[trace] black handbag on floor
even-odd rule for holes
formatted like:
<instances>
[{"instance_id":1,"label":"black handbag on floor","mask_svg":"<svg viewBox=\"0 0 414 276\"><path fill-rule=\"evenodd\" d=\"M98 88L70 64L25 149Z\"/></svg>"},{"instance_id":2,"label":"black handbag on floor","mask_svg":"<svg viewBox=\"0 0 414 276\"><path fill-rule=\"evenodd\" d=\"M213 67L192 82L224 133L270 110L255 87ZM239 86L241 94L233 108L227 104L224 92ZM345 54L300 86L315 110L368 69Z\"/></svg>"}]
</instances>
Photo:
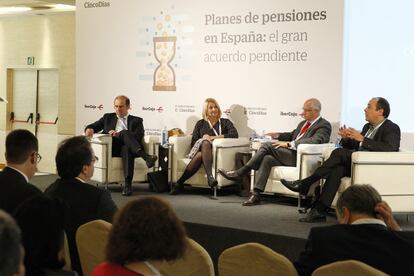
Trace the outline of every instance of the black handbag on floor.
<instances>
[{"instance_id":1,"label":"black handbag on floor","mask_svg":"<svg viewBox=\"0 0 414 276\"><path fill-rule=\"evenodd\" d=\"M169 189L167 172L162 170L160 171L151 172L147 174L148 178L149 185L151 190L158 193L162 193L168 191Z\"/></svg>"}]
</instances>

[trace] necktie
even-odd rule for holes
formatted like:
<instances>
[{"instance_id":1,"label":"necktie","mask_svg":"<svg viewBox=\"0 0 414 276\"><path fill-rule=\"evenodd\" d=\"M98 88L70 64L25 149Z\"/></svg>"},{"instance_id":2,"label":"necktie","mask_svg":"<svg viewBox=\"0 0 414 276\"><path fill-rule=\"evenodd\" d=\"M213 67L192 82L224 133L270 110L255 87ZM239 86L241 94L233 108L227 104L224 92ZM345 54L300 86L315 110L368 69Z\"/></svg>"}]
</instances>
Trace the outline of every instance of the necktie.
<instances>
[{"instance_id":1,"label":"necktie","mask_svg":"<svg viewBox=\"0 0 414 276\"><path fill-rule=\"evenodd\" d=\"M298 136L301 136L302 135L307 131L311 124L309 121L307 121L302 128Z\"/></svg>"},{"instance_id":2,"label":"necktie","mask_svg":"<svg viewBox=\"0 0 414 276\"><path fill-rule=\"evenodd\" d=\"M122 125L123 130L127 130L127 118L126 117L122 117L121 119L123 123L123 127Z\"/></svg>"}]
</instances>

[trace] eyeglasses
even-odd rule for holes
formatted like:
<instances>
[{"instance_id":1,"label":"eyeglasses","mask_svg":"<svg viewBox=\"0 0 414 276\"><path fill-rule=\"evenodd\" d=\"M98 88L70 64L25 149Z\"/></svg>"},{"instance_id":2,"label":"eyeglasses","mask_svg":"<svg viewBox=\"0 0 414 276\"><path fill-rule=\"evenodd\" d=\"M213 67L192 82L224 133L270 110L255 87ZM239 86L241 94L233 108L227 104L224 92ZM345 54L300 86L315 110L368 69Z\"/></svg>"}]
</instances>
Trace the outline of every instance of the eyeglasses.
<instances>
[{"instance_id":1,"label":"eyeglasses","mask_svg":"<svg viewBox=\"0 0 414 276\"><path fill-rule=\"evenodd\" d=\"M97 156L94 156L92 160L92 162L96 162L100 160L99 159Z\"/></svg>"},{"instance_id":2,"label":"eyeglasses","mask_svg":"<svg viewBox=\"0 0 414 276\"><path fill-rule=\"evenodd\" d=\"M38 163L42 160L42 156L37 152L35 152L36 156L36 162Z\"/></svg>"},{"instance_id":3,"label":"eyeglasses","mask_svg":"<svg viewBox=\"0 0 414 276\"><path fill-rule=\"evenodd\" d=\"M302 108L303 112L310 112L314 110L312 109L308 109Z\"/></svg>"}]
</instances>

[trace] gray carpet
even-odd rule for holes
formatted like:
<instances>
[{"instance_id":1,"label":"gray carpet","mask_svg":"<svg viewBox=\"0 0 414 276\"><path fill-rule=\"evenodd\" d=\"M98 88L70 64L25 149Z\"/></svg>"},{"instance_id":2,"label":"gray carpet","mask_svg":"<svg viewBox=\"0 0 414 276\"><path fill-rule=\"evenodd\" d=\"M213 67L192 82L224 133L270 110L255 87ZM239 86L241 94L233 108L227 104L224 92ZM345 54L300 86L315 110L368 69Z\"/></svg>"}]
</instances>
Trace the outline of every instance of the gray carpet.
<instances>
[{"instance_id":1,"label":"gray carpet","mask_svg":"<svg viewBox=\"0 0 414 276\"><path fill-rule=\"evenodd\" d=\"M298 220L302 215L297 213L296 200L272 196L264 197L263 204L252 207L247 207L241 206L242 201L246 199L233 194L231 190L219 191L218 200L211 199L212 193L206 189L187 189L183 194L172 196L166 193L160 194L150 192L147 183L136 183L133 185L134 193L132 197L124 197L120 195L121 187L118 185L109 185L109 189L115 202L118 207L122 207L127 201L144 196L158 196L168 201L174 208L179 217L186 222L231 228L251 231L305 239L313 226L319 226L328 225L336 223L335 217L328 217L328 221L324 223L309 224L305 223L299 223ZM36 176L30 181L43 190L56 179L57 175L48 175L44 176ZM413 215L408 217L404 215L398 215L397 219L404 230L414 230L414 220Z\"/></svg>"}]
</instances>

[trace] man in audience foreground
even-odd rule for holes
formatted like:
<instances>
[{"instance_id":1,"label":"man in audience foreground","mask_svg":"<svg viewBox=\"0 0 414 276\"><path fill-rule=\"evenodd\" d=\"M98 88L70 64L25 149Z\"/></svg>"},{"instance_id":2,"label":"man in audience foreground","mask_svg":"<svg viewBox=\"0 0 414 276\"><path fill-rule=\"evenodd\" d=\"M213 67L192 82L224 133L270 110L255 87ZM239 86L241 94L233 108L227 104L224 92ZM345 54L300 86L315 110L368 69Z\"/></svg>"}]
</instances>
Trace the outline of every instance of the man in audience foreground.
<instances>
[{"instance_id":1,"label":"man in audience foreground","mask_svg":"<svg viewBox=\"0 0 414 276\"><path fill-rule=\"evenodd\" d=\"M35 195L41 194L41 191L37 187L27 182L34 176L37 169L37 164L41 158L38 152L38 140L29 130L18 129L9 133L6 138L6 148L5 155L7 166L0 173L0 208L11 214L13 214L18 205L27 199Z\"/></svg>"},{"instance_id":2,"label":"man in audience foreground","mask_svg":"<svg viewBox=\"0 0 414 276\"><path fill-rule=\"evenodd\" d=\"M360 261L391 275L414 275L414 234L409 232L402 232L400 227L393 217L391 209L386 202L382 201L381 196L371 185L352 185L342 193L337 202L337 216L340 224L322 227L315 227L311 229L305 249L294 264L300 275L311 275L313 271L319 267L333 262L352 259Z\"/></svg>"},{"instance_id":3,"label":"man in audience foreground","mask_svg":"<svg viewBox=\"0 0 414 276\"><path fill-rule=\"evenodd\" d=\"M9 276L25 276L24 256L24 252L23 248L21 244L21 235L20 230L16 223L11 216L4 212L5 211L0 210L0 271L0 275Z\"/></svg>"},{"instance_id":4,"label":"man in audience foreground","mask_svg":"<svg viewBox=\"0 0 414 276\"><path fill-rule=\"evenodd\" d=\"M117 208L108 191L100 189L92 185L85 183L92 177L94 170L94 162L96 161L93 151L89 142L84 136L75 136L62 142L59 147L56 156L56 164L58 175L61 177L58 179L46 189L45 194L50 197L55 198L59 198L66 202L69 208L69 221L66 230L71 258L72 268L80 274L82 272L78 255L75 238L76 230L83 224L93 220L100 219L110 222Z\"/></svg>"}]
</instances>

